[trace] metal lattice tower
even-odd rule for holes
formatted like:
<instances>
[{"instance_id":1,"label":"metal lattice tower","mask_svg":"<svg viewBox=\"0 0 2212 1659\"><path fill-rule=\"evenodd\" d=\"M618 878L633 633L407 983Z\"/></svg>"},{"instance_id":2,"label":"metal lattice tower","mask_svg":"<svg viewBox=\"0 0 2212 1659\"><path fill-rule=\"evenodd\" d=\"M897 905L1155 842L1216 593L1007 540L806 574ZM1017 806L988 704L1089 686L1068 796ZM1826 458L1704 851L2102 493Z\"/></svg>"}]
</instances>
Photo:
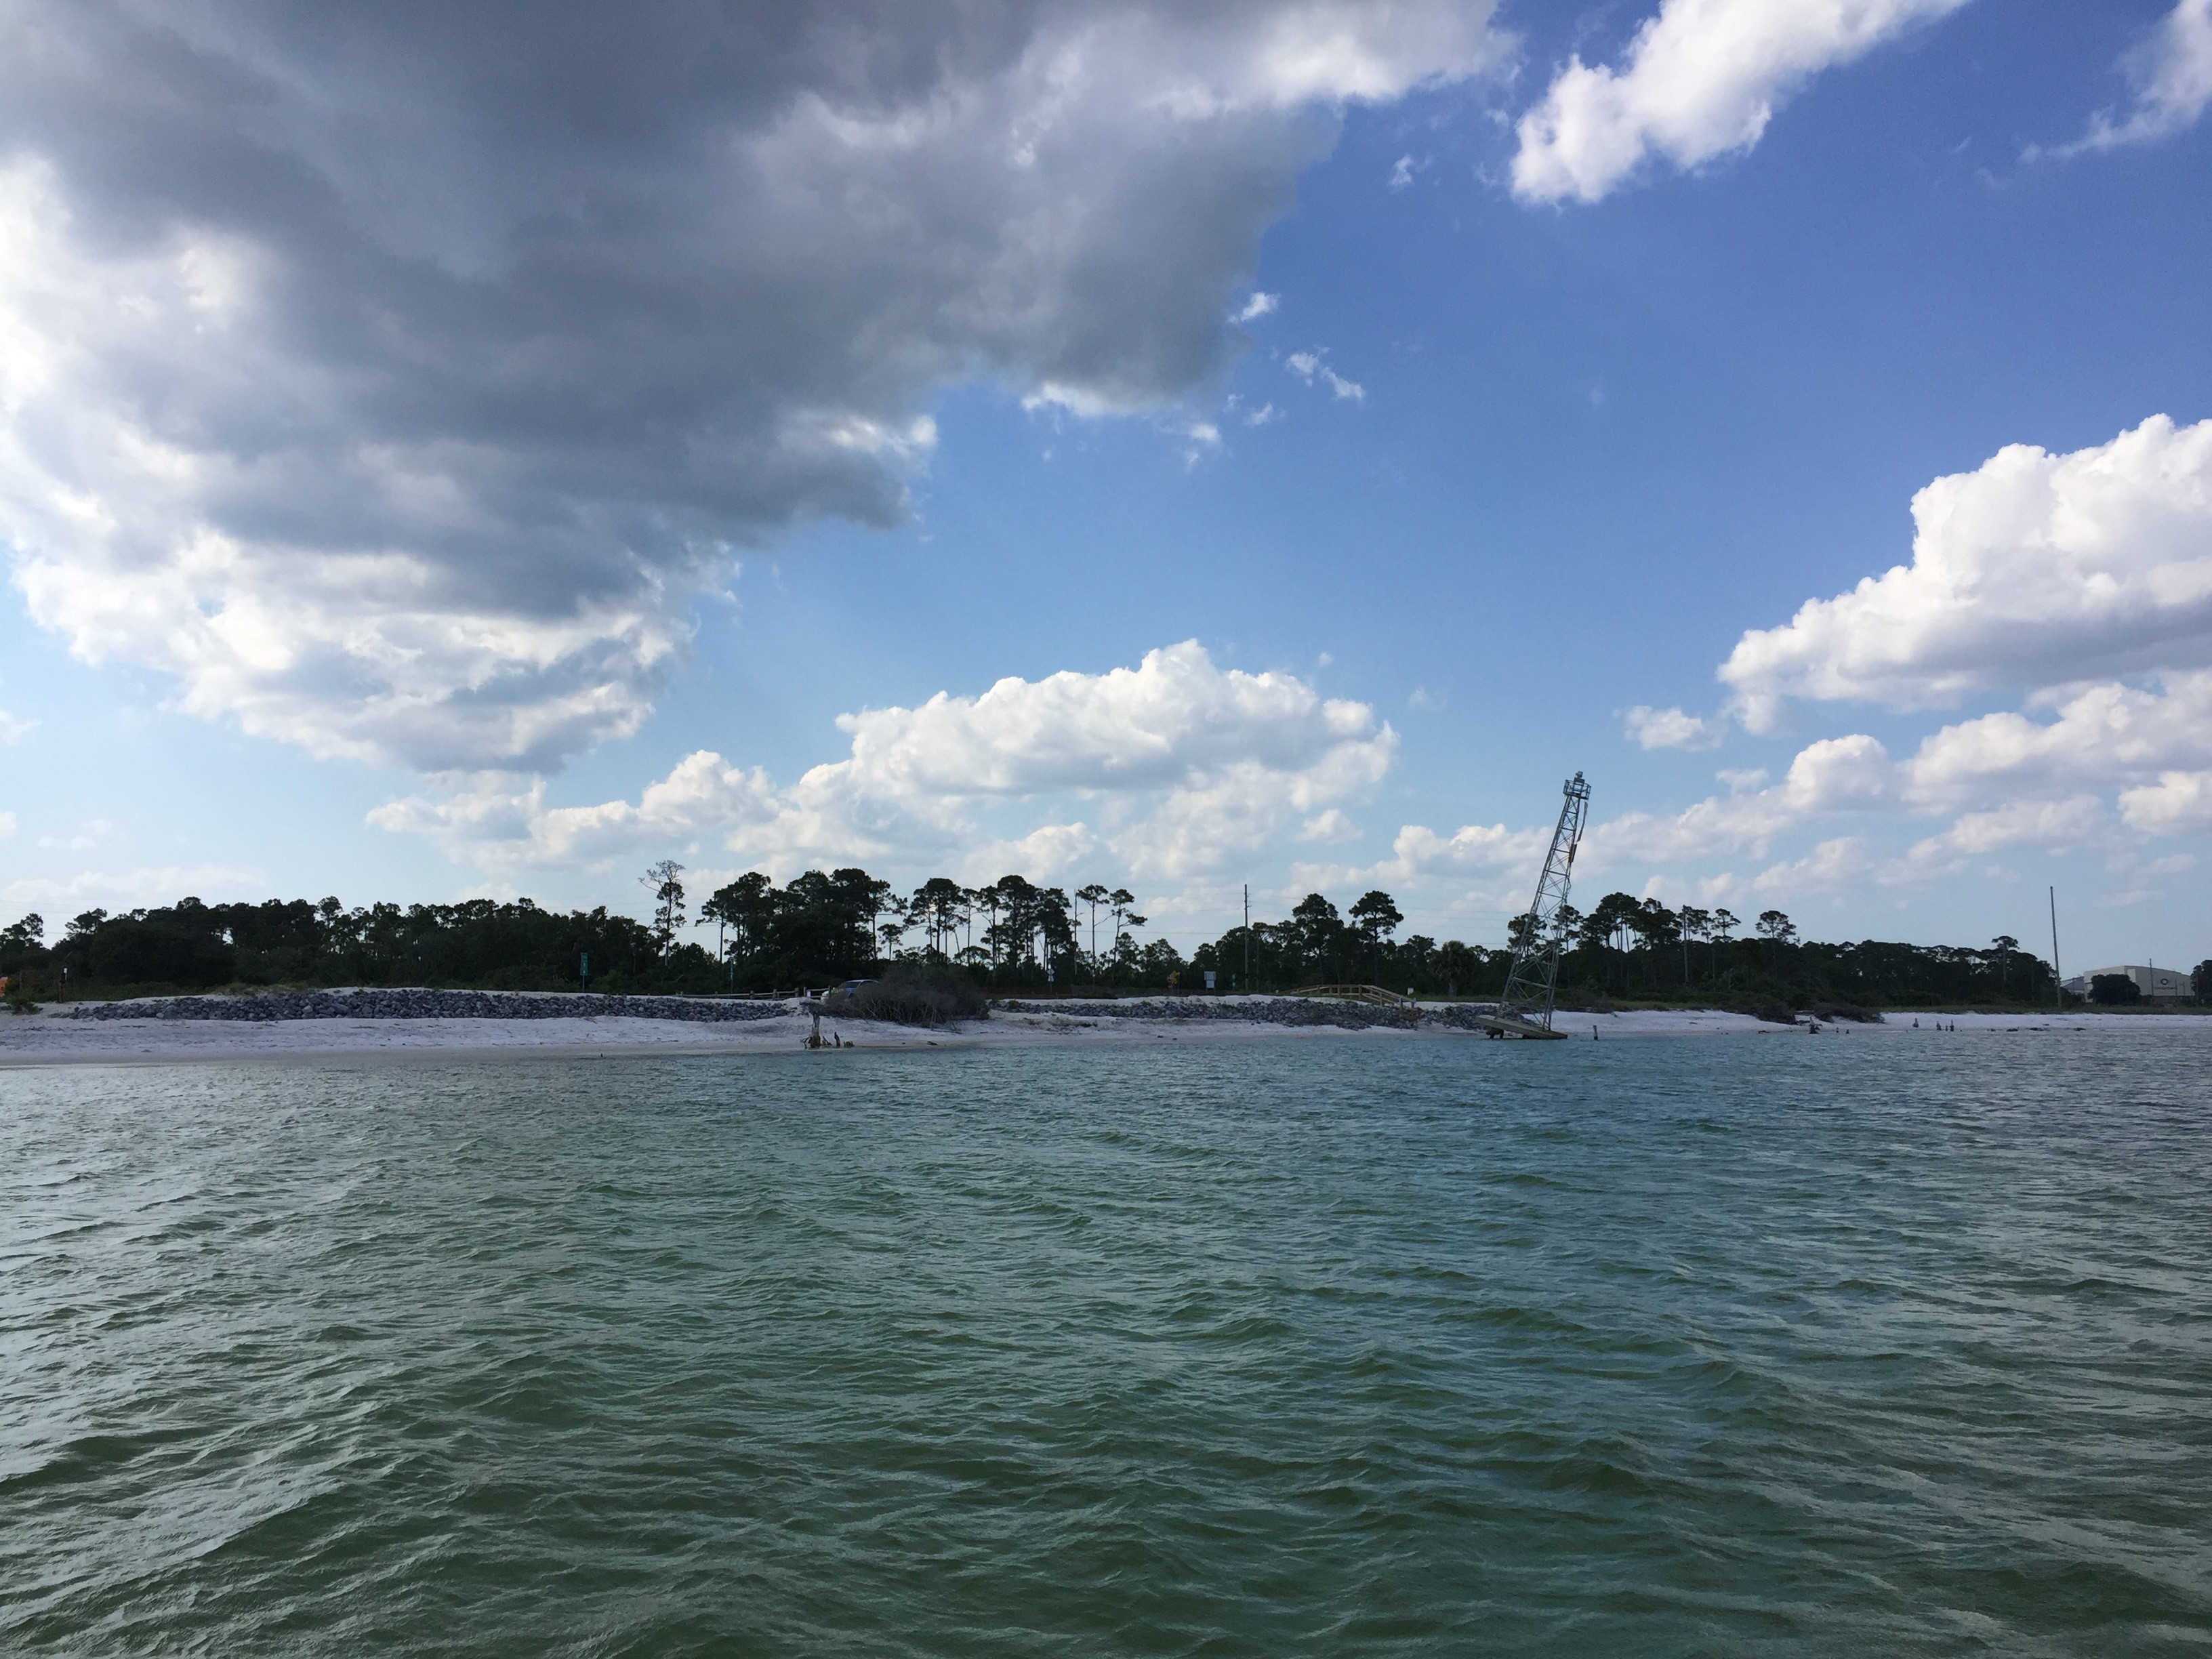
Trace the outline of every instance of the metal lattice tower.
<instances>
[{"instance_id":1,"label":"metal lattice tower","mask_svg":"<svg viewBox=\"0 0 2212 1659\"><path fill-rule=\"evenodd\" d=\"M1563 807L1533 902L1524 918L1497 1016L1500 1026L1533 1028L1551 1034L1557 973L1565 942L1560 917L1567 902L1571 869L1585 821L1590 788L1579 771L1563 787Z\"/></svg>"}]
</instances>

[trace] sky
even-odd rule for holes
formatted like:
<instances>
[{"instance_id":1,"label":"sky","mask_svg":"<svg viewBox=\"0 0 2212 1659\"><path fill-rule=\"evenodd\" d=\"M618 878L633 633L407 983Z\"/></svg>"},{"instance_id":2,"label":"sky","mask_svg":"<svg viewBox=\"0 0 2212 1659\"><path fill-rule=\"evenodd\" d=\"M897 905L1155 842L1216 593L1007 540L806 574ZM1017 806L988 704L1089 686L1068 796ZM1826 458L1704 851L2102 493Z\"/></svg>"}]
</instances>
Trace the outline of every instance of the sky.
<instances>
[{"instance_id":1,"label":"sky","mask_svg":"<svg viewBox=\"0 0 2212 1659\"><path fill-rule=\"evenodd\" d=\"M1528 898L1569 773L1593 791L1576 890L1791 915L1807 937L2047 946L2054 887L2064 965L2212 957L2212 0L1667 0L1583 5L1457 0L888 0L321 8L241 0L0 4L0 916L223 899L515 897L645 913L644 865L675 857L697 894L752 868L1130 886L1155 933L1188 947L1307 893L1392 892L1414 932L1495 945Z\"/></svg>"}]
</instances>

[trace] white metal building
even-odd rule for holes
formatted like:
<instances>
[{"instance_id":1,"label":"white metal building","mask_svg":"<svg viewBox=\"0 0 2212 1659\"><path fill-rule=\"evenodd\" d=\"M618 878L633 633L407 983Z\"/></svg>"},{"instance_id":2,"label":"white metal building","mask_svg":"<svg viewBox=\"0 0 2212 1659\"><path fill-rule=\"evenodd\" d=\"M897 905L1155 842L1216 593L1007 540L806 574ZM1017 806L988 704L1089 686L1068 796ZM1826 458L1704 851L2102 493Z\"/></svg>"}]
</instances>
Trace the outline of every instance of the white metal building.
<instances>
[{"instance_id":1,"label":"white metal building","mask_svg":"<svg viewBox=\"0 0 2212 1659\"><path fill-rule=\"evenodd\" d=\"M2063 989L2069 994L2087 997L2094 978L2105 975L2125 975L2136 982L2144 1001L2172 1002L2188 1000L2194 994L2191 972L2143 965L2122 965L2094 969L2063 981Z\"/></svg>"}]
</instances>

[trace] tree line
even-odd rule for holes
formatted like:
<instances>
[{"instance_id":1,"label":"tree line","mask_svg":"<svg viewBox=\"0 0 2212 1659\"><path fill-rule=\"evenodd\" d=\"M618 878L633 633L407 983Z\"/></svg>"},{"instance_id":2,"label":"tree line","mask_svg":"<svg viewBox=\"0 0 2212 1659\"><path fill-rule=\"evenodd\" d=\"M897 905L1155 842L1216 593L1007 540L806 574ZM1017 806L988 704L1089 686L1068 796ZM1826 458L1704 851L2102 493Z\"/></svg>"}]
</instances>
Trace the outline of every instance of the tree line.
<instances>
[{"instance_id":1,"label":"tree line","mask_svg":"<svg viewBox=\"0 0 2212 1659\"><path fill-rule=\"evenodd\" d=\"M1093 884L1072 892L1010 875L979 889L935 877L904 896L863 869L808 870L781 887L754 872L715 890L693 912L681 865L665 860L645 872L651 915L644 921L601 908L559 913L526 899L347 908L339 898L209 904L196 897L117 914L94 908L72 918L55 940L35 913L0 929L0 972L27 994L205 988L228 985L409 985L694 994L787 988L875 974L895 962L931 966L993 985L1089 982L1115 987L1170 986L1187 965L1167 940L1139 939L1147 924L1129 890Z\"/></svg>"},{"instance_id":2,"label":"tree line","mask_svg":"<svg viewBox=\"0 0 2212 1659\"><path fill-rule=\"evenodd\" d=\"M1613 891L1586 912L1564 906L1556 921L1562 951L1558 983L1565 1000L1699 1000L1734 1004L1832 1002L1904 1006L1980 1002L2051 1005L2055 989L2051 966L2005 935L1980 948L1869 940L1833 943L1803 940L1786 913L1768 908L1747 924L1726 908L1669 908L1659 901ZM1423 995L1495 996L1502 992L1515 947L1529 942L1530 918L1514 917L1502 950L1395 933L1403 918L1387 892L1366 893L1342 915L1323 895L1309 895L1284 922L1236 928L1194 952L1193 966L1257 988L1358 980ZM2198 986L2212 991L2212 963L2206 964Z\"/></svg>"},{"instance_id":3,"label":"tree line","mask_svg":"<svg viewBox=\"0 0 2212 1659\"><path fill-rule=\"evenodd\" d=\"M1528 920L1515 918L1506 949L1407 934L1391 895L1371 890L1341 910L1323 894L1308 894L1283 921L1236 927L1184 957L1164 939L1142 937L1149 924L1127 888L1041 886L1015 874L975 888L939 876L903 894L859 867L805 872L782 885L750 872L693 902L681 865L664 860L643 875L652 914L643 921L605 908L556 913L527 900L347 908L337 898L210 905L191 897L166 907L78 915L51 944L37 915L0 929L0 971L39 994L262 985L409 985L699 994L778 989L878 975L895 963L961 975L988 987L1203 989L1259 992L1358 981L1427 996L1496 996ZM1785 913L1770 908L1746 924L1725 908L1677 908L1615 891L1585 912L1562 910L1560 988L1568 999L1860 1003L1872 1006L1991 1002L2049 1006L2054 992L2050 965L2005 935L1984 948L1803 940ZM2212 962L2197 969L2199 1000L2212 996Z\"/></svg>"}]
</instances>

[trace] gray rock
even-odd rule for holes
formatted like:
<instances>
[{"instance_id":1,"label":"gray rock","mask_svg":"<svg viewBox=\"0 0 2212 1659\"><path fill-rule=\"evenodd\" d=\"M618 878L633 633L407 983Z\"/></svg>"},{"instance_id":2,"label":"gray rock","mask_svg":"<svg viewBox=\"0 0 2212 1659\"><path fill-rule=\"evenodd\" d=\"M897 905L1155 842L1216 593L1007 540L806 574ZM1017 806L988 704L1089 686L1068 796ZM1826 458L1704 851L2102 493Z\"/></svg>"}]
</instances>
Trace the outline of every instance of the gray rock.
<instances>
[{"instance_id":1,"label":"gray rock","mask_svg":"<svg viewBox=\"0 0 2212 1659\"><path fill-rule=\"evenodd\" d=\"M365 1019L466 1018L526 1019L601 1017L639 1018L702 1023L747 1022L780 1018L791 1012L787 1003L689 997L447 990L412 988L367 988L236 995L194 995L46 1006L51 1016L94 1020L146 1019L264 1022L338 1018Z\"/></svg>"}]
</instances>

